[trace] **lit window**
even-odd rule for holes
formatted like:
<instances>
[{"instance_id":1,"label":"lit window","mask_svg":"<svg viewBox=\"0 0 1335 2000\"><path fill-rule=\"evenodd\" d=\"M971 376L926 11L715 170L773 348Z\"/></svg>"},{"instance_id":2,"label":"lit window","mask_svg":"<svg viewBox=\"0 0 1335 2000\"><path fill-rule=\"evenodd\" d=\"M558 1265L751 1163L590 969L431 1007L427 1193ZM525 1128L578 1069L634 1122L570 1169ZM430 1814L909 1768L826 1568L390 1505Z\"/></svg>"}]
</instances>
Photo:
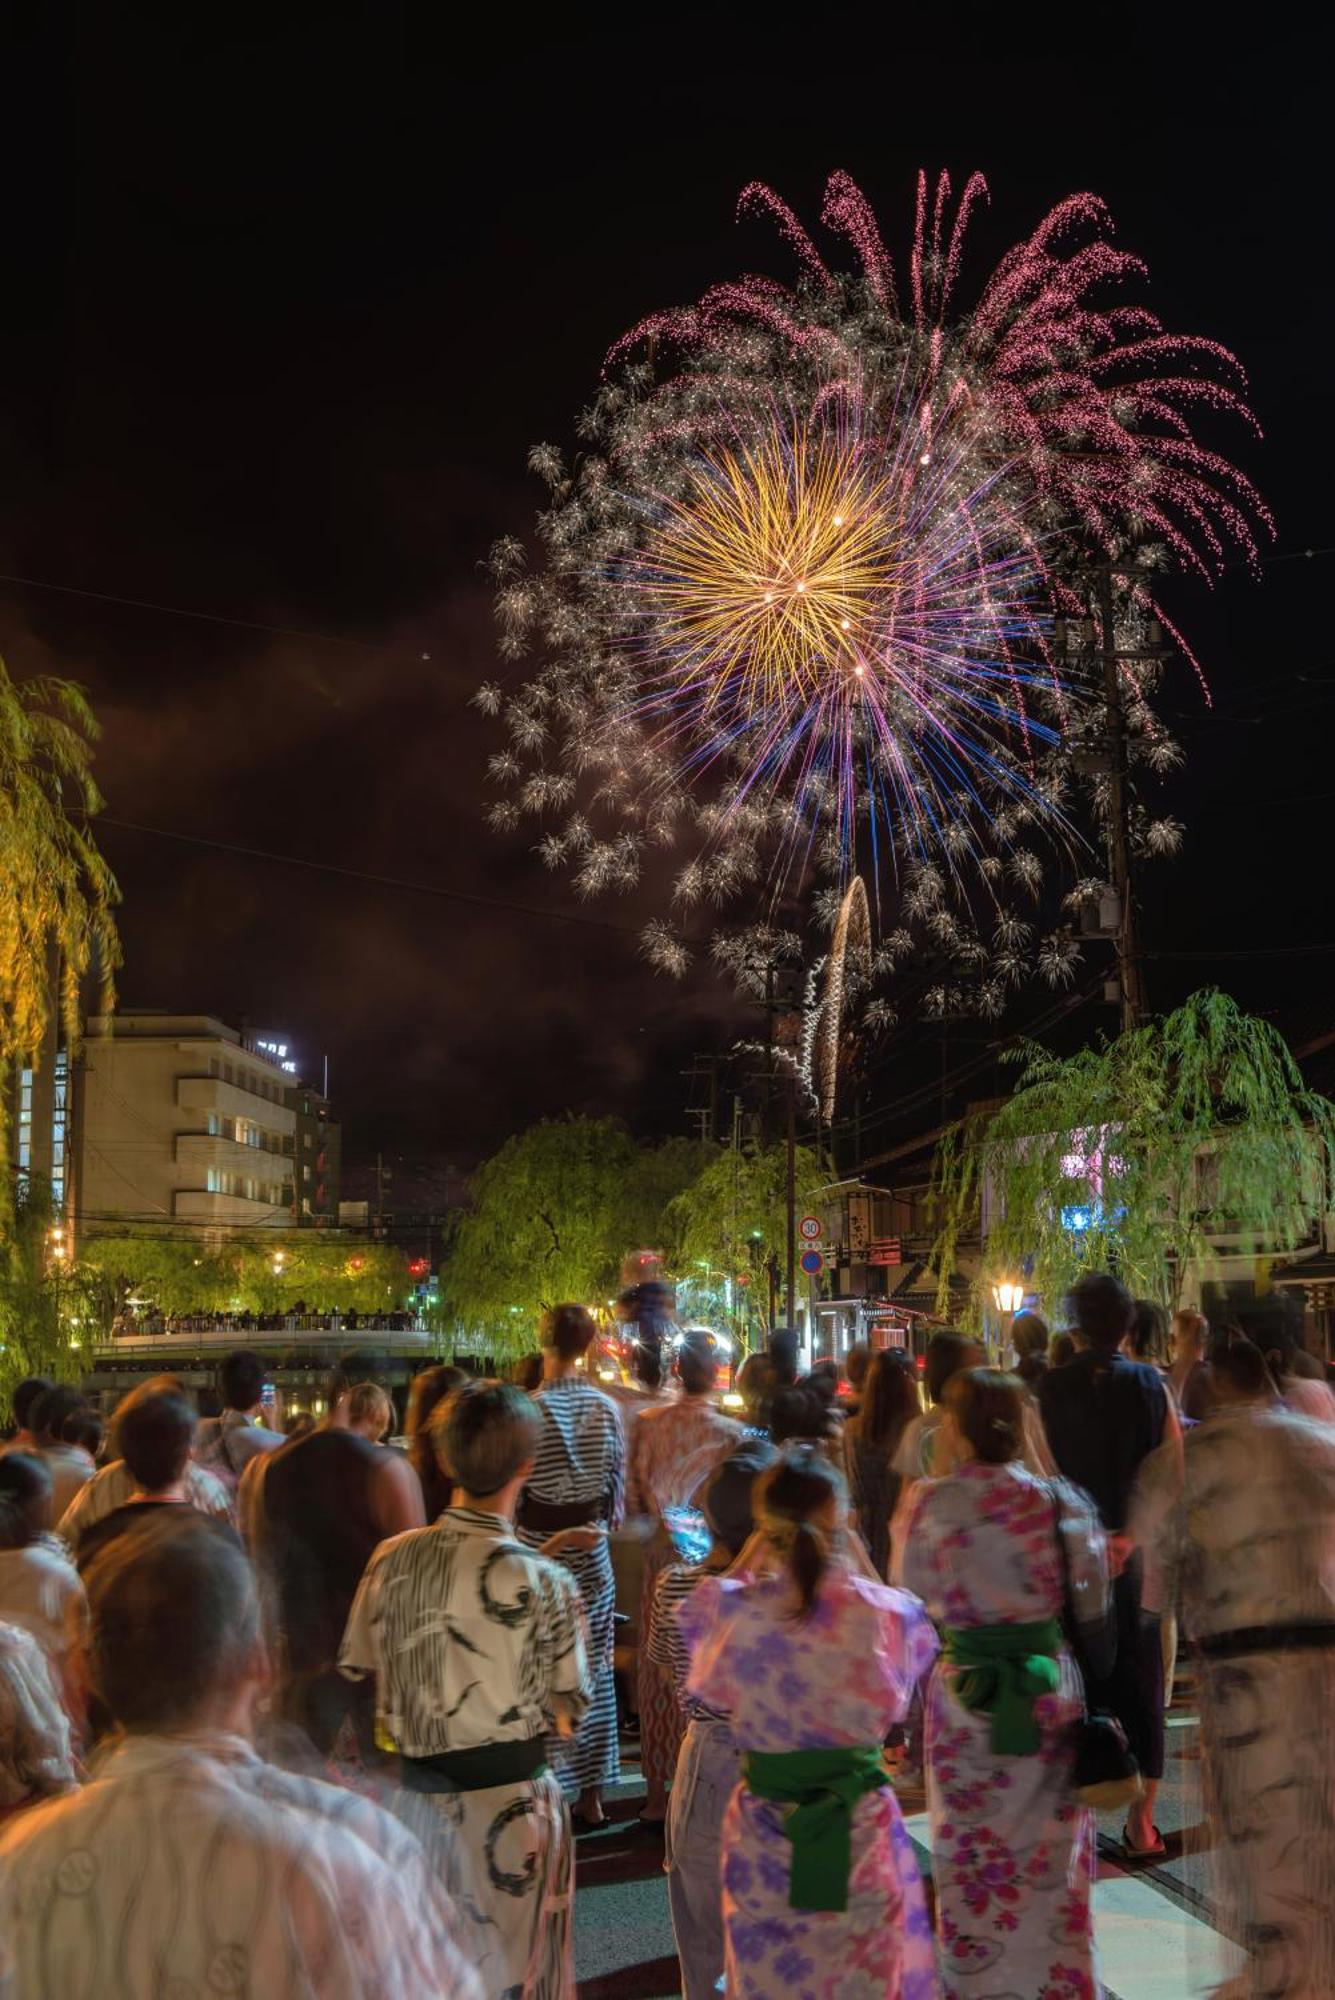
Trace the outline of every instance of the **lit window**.
<instances>
[{"instance_id":1,"label":"lit window","mask_svg":"<svg viewBox=\"0 0 1335 2000\"><path fill-rule=\"evenodd\" d=\"M52 1197L55 1210L58 1214L63 1208L65 1196L66 1131L69 1075L67 1051L59 1050L56 1055L54 1069L52 1136Z\"/></svg>"},{"instance_id":2,"label":"lit window","mask_svg":"<svg viewBox=\"0 0 1335 2000\"><path fill-rule=\"evenodd\" d=\"M216 1111L209 1111L207 1115L207 1131L210 1136L220 1136L222 1131L222 1122L221 1115Z\"/></svg>"},{"instance_id":3,"label":"lit window","mask_svg":"<svg viewBox=\"0 0 1335 2000\"><path fill-rule=\"evenodd\" d=\"M17 1145L17 1164L20 1170L27 1170L31 1164L32 1120L33 1100L33 1070L29 1067L24 1067L21 1072L20 1082Z\"/></svg>"}]
</instances>

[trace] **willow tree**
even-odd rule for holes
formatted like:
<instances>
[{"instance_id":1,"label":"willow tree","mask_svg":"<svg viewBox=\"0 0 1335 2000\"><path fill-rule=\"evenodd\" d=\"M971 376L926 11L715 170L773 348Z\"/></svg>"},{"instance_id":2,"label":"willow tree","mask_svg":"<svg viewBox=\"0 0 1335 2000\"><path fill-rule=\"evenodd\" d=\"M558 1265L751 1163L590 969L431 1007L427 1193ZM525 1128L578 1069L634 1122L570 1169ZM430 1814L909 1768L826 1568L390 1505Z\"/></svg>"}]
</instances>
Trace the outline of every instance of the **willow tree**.
<instances>
[{"instance_id":1,"label":"willow tree","mask_svg":"<svg viewBox=\"0 0 1335 2000\"><path fill-rule=\"evenodd\" d=\"M79 1041L84 980L96 976L99 1004L109 1007L119 948L112 911L119 897L115 882L92 837L89 822L102 803L90 771L98 727L81 689L46 675L15 684L0 661L0 1161L9 1156L8 1114L14 1071L39 1062L55 1021L72 1051ZM23 1183L17 1203L8 1171L0 1173L0 1403L12 1382L38 1366L63 1371L69 1360L63 1333L64 1302L45 1268L49 1191Z\"/></svg>"},{"instance_id":2,"label":"willow tree","mask_svg":"<svg viewBox=\"0 0 1335 2000\"><path fill-rule=\"evenodd\" d=\"M103 803L92 777L92 756L100 729L81 689L69 682L46 675L15 683L0 661L0 1084L7 1085L15 1067L37 1062L55 1014L71 1049L79 1040L81 995L86 978L96 976L101 1006L110 1006L119 947L112 911L120 896L115 881L92 836L90 822ZM0 1142L4 1141L8 1090L0 1087ZM0 1196L8 1214L8 1192Z\"/></svg>"},{"instance_id":3,"label":"willow tree","mask_svg":"<svg viewBox=\"0 0 1335 2000\"><path fill-rule=\"evenodd\" d=\"M994 1281L1024 1271L1046 1300L1057 1301L1085 1268L1114 1268L1137 1295L1175 1304L1189 1266L1211 1254L1213 1240L1226 1236L1257 1254L1292 1250L1317 1224L1335 1184L1335 1105L1309 1090L1281 1034L1215 989L1204 989L1173 1013L1064 1058L1029 1043L1016 1056L1022 1067L1016 1090L1001 1107L969 1117L947 1137L939 1153L936 1188L941 1229L932 1257L944 1293L962 1245L983 1234L977 1290L981 1300Z\"/></svg>"}]
</instances>

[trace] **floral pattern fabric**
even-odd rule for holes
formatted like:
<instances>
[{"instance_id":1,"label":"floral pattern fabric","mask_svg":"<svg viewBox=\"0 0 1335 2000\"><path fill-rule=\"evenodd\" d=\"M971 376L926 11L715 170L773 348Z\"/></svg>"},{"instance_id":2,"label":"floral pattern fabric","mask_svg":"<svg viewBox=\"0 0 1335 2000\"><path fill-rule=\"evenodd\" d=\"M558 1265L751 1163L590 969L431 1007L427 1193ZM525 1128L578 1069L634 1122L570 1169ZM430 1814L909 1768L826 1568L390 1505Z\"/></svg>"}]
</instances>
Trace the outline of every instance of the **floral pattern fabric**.
<instances>
[{"instance_id":1,"label":"floral pattern fabric","mask_svg":"<svg viewBox=\"0 0 1335 2000\"><path fill-rule=\"evenodd\" d=\"M914 1685L931 1663L938 1642L919 1605L906 1594L836 1569L824 1579L815 1609L808 1618L792 1617L784 1578L750 1581L704 1577L676 1613L692 1654L687 1693L731 1714L733 1738L743 1752L877 1745L907 1710ZM727 1992L734 2000L936 2000L939 1991L931 1929L915 1854L890 1787L865 1795L854 1808L848 1906L845 1912L803 1911L789 1907L791 1848L782 1831L786 1808L755 1797L741 1784L728 1805L721 1839Z\"/></svg>"},{"instance_id":2,"label":"floral pattern fabric","mask_svg":"<svg viewBox=\"0 0 1335 2000\"><path fill-rule=\"evenodd\" d=\"M965 1709L954 1697L954 1668L938 1661L926 1701L926 1765L943 1989L948 2000L1098 2000L1090 1900L1095 1864L1095 1818L1073 1793L1070 1724L1082 1713L1083 1691L1072 1656L1062 1652L1058 1688L1035 1703L1041 1741L1034 1756L998 1756L991 1748L991 1718ZM1098 1583L1105 1577L1103 1535L1091 1505L1075 1488L1040 1481L1019 1464L991 1466L970 1462L953 1475L920 1487L907 1523L903 1576L941 1623L961 1627L1033 1622L1059 1616L1064 1598L1057 1517L1068 1549L1080 1553L1071 1575Z\"/></svg>"}]
</instances>

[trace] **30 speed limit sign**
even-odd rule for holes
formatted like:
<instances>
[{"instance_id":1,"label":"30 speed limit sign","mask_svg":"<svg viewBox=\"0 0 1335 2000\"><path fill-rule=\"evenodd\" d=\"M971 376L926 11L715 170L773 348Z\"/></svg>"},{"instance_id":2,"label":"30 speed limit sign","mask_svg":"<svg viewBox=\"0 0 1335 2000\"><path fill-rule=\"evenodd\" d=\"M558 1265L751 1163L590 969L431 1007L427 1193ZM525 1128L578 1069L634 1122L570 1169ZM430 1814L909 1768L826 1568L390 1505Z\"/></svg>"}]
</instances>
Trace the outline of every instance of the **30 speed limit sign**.
<instances>
[{"instance_id":1,"label":"30 speed limit sign","mask_svg":"<svg viewBox=\"0 0 1335 2000\"><path fill-rule=\"evenodd\" d=\"M823 1233L823 1227L820 1219L815 1216L808 1215L801 1218L798 1226L800 1235L805 1242L813 1243L819 1240Z\"/></svg>"}]
</instances>

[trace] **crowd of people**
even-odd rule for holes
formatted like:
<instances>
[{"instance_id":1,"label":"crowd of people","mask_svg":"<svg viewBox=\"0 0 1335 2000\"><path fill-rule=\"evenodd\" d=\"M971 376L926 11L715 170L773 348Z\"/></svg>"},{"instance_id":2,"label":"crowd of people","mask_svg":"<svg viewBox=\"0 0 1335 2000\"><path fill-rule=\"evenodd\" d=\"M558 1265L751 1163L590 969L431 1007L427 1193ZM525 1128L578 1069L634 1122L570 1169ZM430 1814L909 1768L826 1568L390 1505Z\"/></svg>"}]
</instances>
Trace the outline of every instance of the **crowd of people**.
<instances>
[{"instance_id":1,"label":"crowd of people","mask_svg":"<svg viewBox=\"0 0 1335 2000\"><path fill-rule=\"evenodd\" d=\"M145 1379L103 1425L74 1387L22 1383L0 1462L0 1994L15 2000L62 1994L451 1995L557 2000L572 1994L576 1844L604 1822L627 1731L637 1731L645 1788L639 1839L661 1844L685 2000L716 1994L1096 2000L1094 1808L1120 1805L1124 1862L1150 1866L1166 1852L1155 1808L1176 1656L1192 1660L1228 1927L1246 1953L1230 1994L1308 2000L1335 1992L1335 1756L1329 1739L1335 1630L1335 1395L1283 1327L1220 1327L1137 1304L1114 1276L1090 1273L1074 1289L1064 1336L1028 1313L1014 1322L1015 1372L997 1369L965 1334L937 1331L924 1362L891 1348L799 1374L796 1344L781 1330L739 1371L737 1416L719 1404L715 1344L676 1333L657 1287L629 1297L630 1379L600 1387L588 1365L597 1330L579 1304L545 1315L541 1351L507 1382L434 1366L415 1378L400 1450L391 1398L378 1384L332 1381L321 1423L281 1422L259 1355L240 1349L221 1367L221 1413L204 1419L176 1378ZM929 1897L899 1802L912 1785L924 1790L933 1850Z\"/></svg>"}]
</instances>

